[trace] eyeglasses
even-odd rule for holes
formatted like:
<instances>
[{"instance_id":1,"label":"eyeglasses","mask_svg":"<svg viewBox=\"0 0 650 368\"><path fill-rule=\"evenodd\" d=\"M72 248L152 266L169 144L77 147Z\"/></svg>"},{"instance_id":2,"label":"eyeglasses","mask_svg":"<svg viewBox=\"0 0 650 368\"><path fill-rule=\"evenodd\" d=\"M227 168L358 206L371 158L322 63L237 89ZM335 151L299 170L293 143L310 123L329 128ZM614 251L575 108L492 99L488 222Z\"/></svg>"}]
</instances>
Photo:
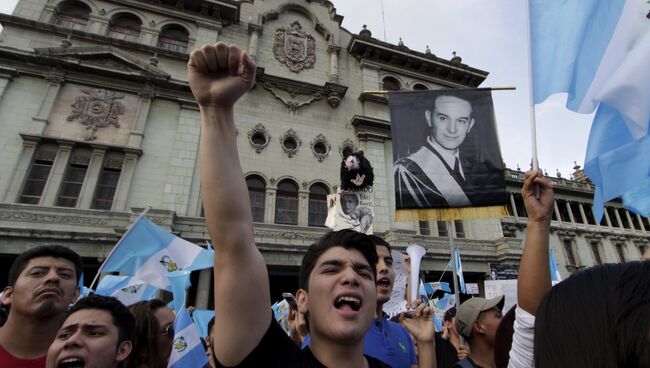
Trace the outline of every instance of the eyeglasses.
<instances>
[{"instance_id":1,"label":"eyeglasses","mask_svg":"<svg viewBox=\"0 0 650 368\"><path fill-rule=\"evenodd\" d=\"M173 338L174 334L174 328L173 324L168 324L164 329L161 334L163 336L165 336L169 338Z\"/></svg>"}]
</instances>

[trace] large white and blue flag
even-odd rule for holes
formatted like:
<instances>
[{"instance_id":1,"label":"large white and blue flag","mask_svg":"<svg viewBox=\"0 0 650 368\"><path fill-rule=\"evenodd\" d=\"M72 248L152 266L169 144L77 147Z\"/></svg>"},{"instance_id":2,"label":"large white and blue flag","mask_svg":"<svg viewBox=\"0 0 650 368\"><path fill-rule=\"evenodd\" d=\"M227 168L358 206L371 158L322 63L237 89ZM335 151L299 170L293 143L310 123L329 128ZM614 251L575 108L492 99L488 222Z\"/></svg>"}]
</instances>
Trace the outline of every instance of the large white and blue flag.
<instances>
[{"instance_id":1,"label":"large white and blue flag","mask_svg":"<svg viewBox=\"0 0 650 368\"><path fill-rule=\"evenodd\" d=\"M158 226L142 215L123 236L100 269L100 272L119 272L132 276L136 279L162 289L169 289L171 285L167 275L171 272L183 270L188 271L211 268L214 261L214 252L202 248L172 234Z\"/></svg>"},{"instance_id":2,"label":"large white and blue flag","mask_svg":"<svg viewBox=\"0 0 650 368\"><path fill-rule=\"evenodd\" d=\"M209 332L208 327L209 322L216 316L214 310L194 310L192 313L192 317L201 337L206 338Z\"/></svg>"},{"instance_id":3,"label":"large white and blue flag","mask_svg":"<svg viewBox=\"0 0 650 368\"><path fill-rule=\"evenodd\" d=\"M532 73L533 79L533 97L535 103L543 102L549 95L560 92L568 92L567 108L582 113L591 113L598 107L591 130L585 162L585 171L596 186L593 210L598 221L602 218L604 202L622 195L625 206L645 216L650 215L650 172L648 127L650 122L650 25L646 16L649 10L646 0L530 0Z\"/></svg>"},{"instance_id":4,"label":"large white and blue flag","mask_svg":"<svg viewBox=\"0 0 650 368\"><path fill-rule=\"evenodd\" d=\"M186 308L184 306L177 312L173 330L175 331L171 354L169 359L168 368L175 368L202 367L208 363L208 359L200 339L199 333L190 316Z\"/></svg>"},{"instance_id":5,"label":"large white and blue flag","mask_svg":"<svg viewBox=\"0 0 650 368\"><path fill-rule=\"evenodd\" d=\"M124 305L128 306L138 302L154 298L158 289L156 287L143 283L140 281L128 276L104 275L96 288L95 294L114 297L121 301Z\"/></svg>"},{"instance_id":6,"label":"large white and blue flag","mask_svg":"<svg viewBox=\"0 0 650 368\"><path fill-rule=\"evenodd\" d=\"M466 288L463 274L462 265L460 258L460 251L457 247L454 251L454 256L456 264L456 270L459 281L459 288L462 293L466 293Z\"/></svg>"}]
</instances>

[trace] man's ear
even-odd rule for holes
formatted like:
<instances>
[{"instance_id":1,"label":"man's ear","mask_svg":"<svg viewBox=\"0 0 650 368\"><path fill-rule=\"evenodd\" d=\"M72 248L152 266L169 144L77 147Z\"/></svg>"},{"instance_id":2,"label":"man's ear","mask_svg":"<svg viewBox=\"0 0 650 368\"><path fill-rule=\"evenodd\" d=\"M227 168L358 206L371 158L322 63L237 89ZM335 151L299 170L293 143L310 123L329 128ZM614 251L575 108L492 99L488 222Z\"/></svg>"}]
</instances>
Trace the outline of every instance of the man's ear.
<instances>
[{"instance_id":1,"label":"man's ear","mask_svg":"<svg viewBox=\"0 0 650 368\"><path fill-rule=\"evenodd\" d=\"M117 349L116 354L115 360L118 364L119 363L123 361L128 357L132 350L132 342L130 341L122 341L124 342L120 343Z\"/></svg>"},{"instance_id":2,"label":"man's ear","mask_svg":"<svg viewBox=\"0 0 650 368\"><path fill-rule=\"evenodd\" d=\"M2 302L2 304L7 305L11 304L11 299L13 292L13 287L11 286L6 286L3 290L2 296L0 298L0 302Z\"/></svg>"},{"instance_id":3,"label":"man's ear","mask_svg":"<svg viewBox=\"0 0 650 368\"><path fill-rule=\"evenodd\" d=\"M433 127L432 126L432 114L431 110L425 110L425 118L427 122L429 128Z\"/></svg>"},{"instance_id":4,"label":"man's ear","mask_svg":"<svg viewBox=\"0 0 650 368\"><path fill-rule=\"evenodd\" d=\"M473 331L472 332L472 336L474 336L478 333L480 334L484 334L485 332L484 326L477 320L475 320L472 327Z\"/></svg>"},{"instance_id":5,"label":"man's ear","mask_svg":"<svg viewBox=\"0 0 650 368\"><path fill-rule=\"evenodd\" d=\"M303 289L299 289L296 293L296 299L298 306L298 311L301 313L306 314L308 311L308 292Z\"/></svg>"},{"instance_id":6,"label":"man's ear","mask_svg":"<svg viewBox=\"0 0 650 368\"><path fill-rule=\"evenodd\" d=\"M473 118L471 119L470 120L469 126L467 132L468 134L471 130L475 122L475 119Z\"/></svg>"}]
</instances>

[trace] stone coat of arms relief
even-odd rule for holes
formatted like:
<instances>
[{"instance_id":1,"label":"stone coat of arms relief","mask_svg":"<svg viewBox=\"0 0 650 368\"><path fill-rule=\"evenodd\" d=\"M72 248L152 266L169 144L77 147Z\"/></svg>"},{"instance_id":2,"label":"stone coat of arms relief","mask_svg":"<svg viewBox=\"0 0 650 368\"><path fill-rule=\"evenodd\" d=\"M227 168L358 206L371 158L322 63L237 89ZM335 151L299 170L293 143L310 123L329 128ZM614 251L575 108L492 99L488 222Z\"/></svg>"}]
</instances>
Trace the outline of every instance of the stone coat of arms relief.
<instances>
[{"instance_id":1,"label":"stone coat of arms relief","mask_svg":"<svg viewBox=\"0 0 650 368\"><path fill-rule=\"evenodd\" d=\"M313 36L303 31L299 21L295 21L287 27L277 28L275 35L275 40L273 50L276 59L281 63L285 65L293 72L297 73L304 69L312 68L315 63L315 40Z\"/></svg>"},{"instance_id":2,"label":"stone coat of arms relief","mask_svg":"<svg viewBox=\"0 0 650 368\"><path fill-rule=\"evenodd\" d=\"M91 141L96 139L95 133L99 129L112 125L119 129L119 115L123 115L125 111L125 105L117 100L125 98L124 94L114 92L102 89L80 89L85 95L76 97L72 105L72 112L67 118L68 121L79 120L79 122L85 125L87 130L90 130L86 140Z\"/></svg>"}]
</instances>

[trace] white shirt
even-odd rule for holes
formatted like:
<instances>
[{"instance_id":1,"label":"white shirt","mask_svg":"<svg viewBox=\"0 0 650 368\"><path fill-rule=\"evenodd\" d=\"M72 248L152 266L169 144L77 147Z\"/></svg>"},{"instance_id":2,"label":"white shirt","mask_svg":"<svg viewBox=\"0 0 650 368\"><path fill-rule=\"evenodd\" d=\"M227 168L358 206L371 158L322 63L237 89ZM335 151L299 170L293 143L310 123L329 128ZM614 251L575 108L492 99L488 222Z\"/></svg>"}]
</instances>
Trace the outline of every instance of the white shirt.
<instances>
[{"instance_id":1,"label":"white shirt","mask_svg":"<svg viewBox=\"0 0 650 368\"><path fill-rule=\"evenodd\" d=\"M534 367L534 332L535 316L517 306L515 312L514 331L510 353L508 368L530 368Z\"/></svg>"},{"instance_id":2,"label":"white shirt","mask_svg":"<svg viewBox=\"0 0 650 368\"><path fill-rule=\"evenodd\" d=\"M464 173L462 167L460 164L459 154L459 150L457 149L452 152L445 148L440 145L435 139L431 139L431 137L427 137L427 141L440 155L448 166L453 170L457 159L459 163L459 170L461 175L464 180L465 178Z\"/></svg>"}]
</instances>

